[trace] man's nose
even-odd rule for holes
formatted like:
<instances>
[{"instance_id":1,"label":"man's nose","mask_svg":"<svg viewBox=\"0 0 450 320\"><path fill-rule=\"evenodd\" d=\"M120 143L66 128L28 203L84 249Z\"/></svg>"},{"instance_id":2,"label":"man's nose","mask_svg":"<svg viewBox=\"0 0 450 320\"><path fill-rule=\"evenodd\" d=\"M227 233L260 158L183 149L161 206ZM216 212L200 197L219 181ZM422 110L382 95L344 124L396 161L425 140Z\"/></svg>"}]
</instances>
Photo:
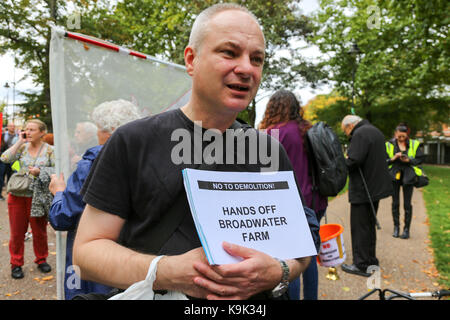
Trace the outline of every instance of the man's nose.
<instances>
[{"instance_id":1,"label":"man's nose","mask_svg":"<svg viewBox=\"0 0 450 320\"><path fill-rule=\"evenodd\" d=\"M246 56L241 56L237 61L237 63L235 67L234 72L242 77L246 78L250 77L254 67L251 62L250 57Z\"/></svg>"}]
</instances>

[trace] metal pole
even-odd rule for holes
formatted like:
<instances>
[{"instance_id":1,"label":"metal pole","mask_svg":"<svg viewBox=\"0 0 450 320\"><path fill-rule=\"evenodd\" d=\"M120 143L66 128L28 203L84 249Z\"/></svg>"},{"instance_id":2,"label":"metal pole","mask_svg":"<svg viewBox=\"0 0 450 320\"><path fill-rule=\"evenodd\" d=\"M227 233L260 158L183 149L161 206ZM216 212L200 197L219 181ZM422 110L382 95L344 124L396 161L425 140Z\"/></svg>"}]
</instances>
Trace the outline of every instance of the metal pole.
<instances>
[{"instance_id":1,"label":"metal pole","mask_svg":"<svg viewBox=\"0 0 450 320\"><path fill-rule=\"evenodd\" d=\"M355 57L355 61L353 65L352 80L352 99L351 104L352 102L351 108L351 112L353 115L355 114L354 105L355 86L355 82L356 64L356 59Z\"/></svg>"},{"instance_id":2,"label":"metal pole","mask_svg":"<svg viewBox=\"0 0 450 320\"><path fill-rule=\"evenodd\" d=\"M360 167L358 167L361 178L369 200L371 207L374 219L375 219L376 226L379 231L381 228L376 216L376 211L374 207L372 199L365 179L362 171Z\"/></svg>"},{"instance_id":3,"label":"metal pole","mask_svg":"<svg viewBox=\"0 0 450 320\"><path fill-rule=\"evenodd\" d=\"M56 231L56 250L57 254L56 259L56 264L57 268L56 272L57 280L57 299L60 300L64 300L64 272L63 274L64 268L65 258L63 254L62 253L64 249L64 246L62 236L62 232L60 231Z\"/></svg>"},{"instance_id":4,"label":"metal pole","mask_svg":"<svg viewBox=\"0 0 450 320\"><path fill-rule=\"evenodd\" d=\"M6 107L5 105L6 109L9 105L9 89L10 87L8 82L6 82L4 86L4 87L6 90Z\"/></svg>"},{"instance_id":5,"label":"metal pole","mask_svg":"<svg viewBox=\"0 0 450 320\"><path fill-rule=\"evenodd\" d=\"M439 139L438 137L437 144L437 159L436 164L439 164L437 165L441 164L441 144Z\"/></svg>"},{"instance_id":6,"label":"metal pole","mask_svg":"<svg viewBox=\"0 0 450 320\"><path fill-rule=\"evenodd\" d=\"M14 53L14 57L13 74L13 107L12 111L13 115L13 122L15 125L15 89L16 85L15 78L15 73L16 69L15 62L15 55Z\"/></svg>"}]
</instances>

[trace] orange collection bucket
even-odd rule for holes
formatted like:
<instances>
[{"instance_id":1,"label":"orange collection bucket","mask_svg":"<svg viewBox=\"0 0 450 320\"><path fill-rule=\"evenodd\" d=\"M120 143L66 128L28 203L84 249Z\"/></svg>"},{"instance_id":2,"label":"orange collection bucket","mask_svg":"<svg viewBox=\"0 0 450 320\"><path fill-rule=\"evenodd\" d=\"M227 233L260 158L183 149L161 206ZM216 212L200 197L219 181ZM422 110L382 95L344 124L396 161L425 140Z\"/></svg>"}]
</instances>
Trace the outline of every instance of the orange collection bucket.
<instances>
[{"instance_id":1,"label":"orange collection bucket","mask_svg":"<svg viewBox=\"0 0 450 320\"><path fill-rule=\"evenodd\" d=\"M344 229L342 225L336 224L326 224L321 226L319 231L321 240L321 245L319 254L316 258L321 266L329 267L333 267L341 264L345 261L346 255L344 244L343 233Z\"/></svg>"}]
</instances>

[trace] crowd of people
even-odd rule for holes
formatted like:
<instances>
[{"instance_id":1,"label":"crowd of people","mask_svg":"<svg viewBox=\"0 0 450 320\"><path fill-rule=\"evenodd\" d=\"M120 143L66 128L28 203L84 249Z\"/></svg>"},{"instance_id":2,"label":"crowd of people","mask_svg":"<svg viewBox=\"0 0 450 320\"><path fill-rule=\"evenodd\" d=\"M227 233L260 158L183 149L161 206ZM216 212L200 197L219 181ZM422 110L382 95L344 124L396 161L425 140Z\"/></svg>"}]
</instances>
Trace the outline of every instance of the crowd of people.
<instances>
[{"instance_id":1,"label":"crowd of people","mask_svg":"<svg viewBox=\"0 0 450 320\"><path fill-rule=\"evenodd\" d=\"M54 173L55 159L53 146L43 140L47 130L43 121L35 119L27 121L22 132L15 134L11 123L2 137L2 150L0 166L0 185L11 180L11 164L17 161L31 182L29 188L20 192L8 190L8 212L10 224L10 252L11 276L16 279L24 278L24 238L30 224L32 232L35 262L41 272L50 272L52 268L48 265L47 228L48 221L55 230L67 231L65 298L72 299L90 293L109 295L125 290L133 284L145 279L151 262L158 258L158 273L151 289L159 292L178 291L192 298L217 299L300 299L300 275L303 280L304 299L316 300L318 295L318 274L315 256L296 259L278 260L259 251L228 243L223 244L224 251L243 260L235 264L210 266L200 243L183 186L181 169L192 168L232 172L237 171L258 172L268 164L258 157L256 163L249 161L248 151L244 163L207 166L192 164L173 164L170 153L175 143L170 137L174 129L183 128L194 134L200 122L203 129L214 128L222 132L230 128L256 131L258 141L263 140L276 149L279 165L275 171L292 170L295 174L308 225L317 250L320 244L319 227L327 208L327 197L313 192L311 172L305 135L312 124L303 117L304 111L295 95L288 90L278 90L270 99L258 130L236 123L237 114L248 106L256 95L262 76L265 47L264 35L256 17L244 7L232 4L219 4L208 8L199 15L194 23L184 57L187 71L194 81L189 102L180 109L168 111L151 117L141 118L136 106L123 100L105 102L95 107L88 122L80 123L76 130L77 143L70 158L74 171L68 179ZM376 212L380 199L393 196L392 211L394 225L393 237L409 238L412 215L411 199L415 176L422 174L418 166L424 160L417 141L409 138L407 125L403 123L396 128L394 138L387 142L379 129L356 115L346 115L342 121L342 130L350 139L346 161L349 171L349 193L353 264L342 264L343 271L368 277L367 267L379 264L376 254ZM399 236L399 187L403 188L405 219L403 233ZM178 224L172 227L165 216L179 215ZM157 248L155 238L165 232L166 240ZM82 144L95 136L95 146ZM75 271L71 266L76 266L81 277ZM90 138L84 140L83 131Z\"/></svg>"},{"instance_id":2,"label":"crowd of people","mask_svg":"<svg viewBox=\"0 0 450 320\"><path fill-rule=\"evenodd\" d=\"M66 250L66 266L72 266L72 249L78 223L83 212L85 205L80 192L94 161L104 145L116 128L126 123L140 118L139 113L136 106L131 103L124 100L118 100L103 103L95 108L92 113L91 119L96 125L97 131L98 145L87 149L84 153L81 159L77 163L76 169L68 179L66 185L63 174L58 175L53 175L49 188L54 197L51 206L49 214L49 220L51 225L55 230L62 231L67 231ZM101 284L80 279L73 268L66 268L64 283L65 299L71 299L78 294L90 292L106 293L112 290L112 288Z\"/></svg>"}]
</instances>

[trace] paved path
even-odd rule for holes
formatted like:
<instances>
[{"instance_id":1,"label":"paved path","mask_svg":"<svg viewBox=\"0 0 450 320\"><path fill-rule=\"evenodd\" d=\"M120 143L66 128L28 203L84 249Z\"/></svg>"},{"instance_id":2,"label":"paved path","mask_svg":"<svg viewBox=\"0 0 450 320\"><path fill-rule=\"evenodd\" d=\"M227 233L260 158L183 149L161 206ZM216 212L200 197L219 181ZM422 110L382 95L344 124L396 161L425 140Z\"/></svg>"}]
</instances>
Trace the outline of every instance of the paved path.
<instances>
[{"instance_id":1,"label":"paved path","mask_svg":"<svg viewBox=\"0 0 450 320\"><path fill-rule=\"evenodd\" d=\"M56 288L56 251L55 232L50 225L47 226L48 236L49 255L46 261L52 266L52 271L45 274L41 273L34 262L35 257L31 238L25 242L25 259L23 269L25 277L21 279L11 279L10 257L8 245L9 241L9 221L8 216L7 205L6 201L0 201L0 300L25 300L34 299L38 300L43 299L47 300L52 299L57 299Z\"/></svg>"},{"instance_id":2,"label":"paved path","mask_svg":"<svg viewBox=\"0 0 450 320\"><path fill-rule=\"evenodd\" d=\"M377 217L382 228L377 233L377 245L376 250L380 265L380 284L382 289L388 288L393 290L406 292L433 291L438 289L437 272L434 265L433 256L428 235L428 220L421 190L415 189L412 200L413 210L413 218L411 226L410 239L406 240L392 237L393 225L391 211L391 197L380 201ZM358 298L368 292L367 278L343 272L341 268L337 268L340 280L331 281L326 278L329 268L319 266L319 300L334 300L338 299L353 300ZM352 264L350 225L350 205L348 201L348 195L344 194L331 201L328 208L328 223L338 223L344 226L344 240L347 257L345 264ZM401 231L403 230L403 209L401 209ZM373 295L373 299L378 298L378 295ZM321 219L323 225L326 219Z\"/></svg>"},{"instance_id":3,"label":"paved path","mask_svg":"<svg viewBox=\"0 0 450 320\"><path fill-rule=\"evenodd\" d=\"M377 254L381 266L380 283L382 288L388 288L403 291L416 290L414 291L437 290L436 270L434 267L431 250L429 246L427 217L421 192L416 189L413 196L413 218L411 236L409 240L396 239L392 237L392 220L390 211L391 199L381 200L378 215L382 229L378 231ZM48 263L54 268L50 274L43 274L35 267L32 240L26 241L25 252L24 278L19 280L12 279L10 275L9 252L8 248L9 234L9 226L6 201L0 201L0 300L39 299L56 299L56 255L55 233L52 228L48 225L49 258ZM344 273L339 266L338 271L341 280L331 281L326 279L328 268L319 266L319 299L323 300L334 299L356 299L367 292L367 278ZM336 198L330 202L328 213L328 223L338 223L344 226L344 238L347 255L347 263L351 263L351 245L349 227L349 207L346 194ZM45 278L53 275L52 279Z\"/></svg>"}]
</instances>

